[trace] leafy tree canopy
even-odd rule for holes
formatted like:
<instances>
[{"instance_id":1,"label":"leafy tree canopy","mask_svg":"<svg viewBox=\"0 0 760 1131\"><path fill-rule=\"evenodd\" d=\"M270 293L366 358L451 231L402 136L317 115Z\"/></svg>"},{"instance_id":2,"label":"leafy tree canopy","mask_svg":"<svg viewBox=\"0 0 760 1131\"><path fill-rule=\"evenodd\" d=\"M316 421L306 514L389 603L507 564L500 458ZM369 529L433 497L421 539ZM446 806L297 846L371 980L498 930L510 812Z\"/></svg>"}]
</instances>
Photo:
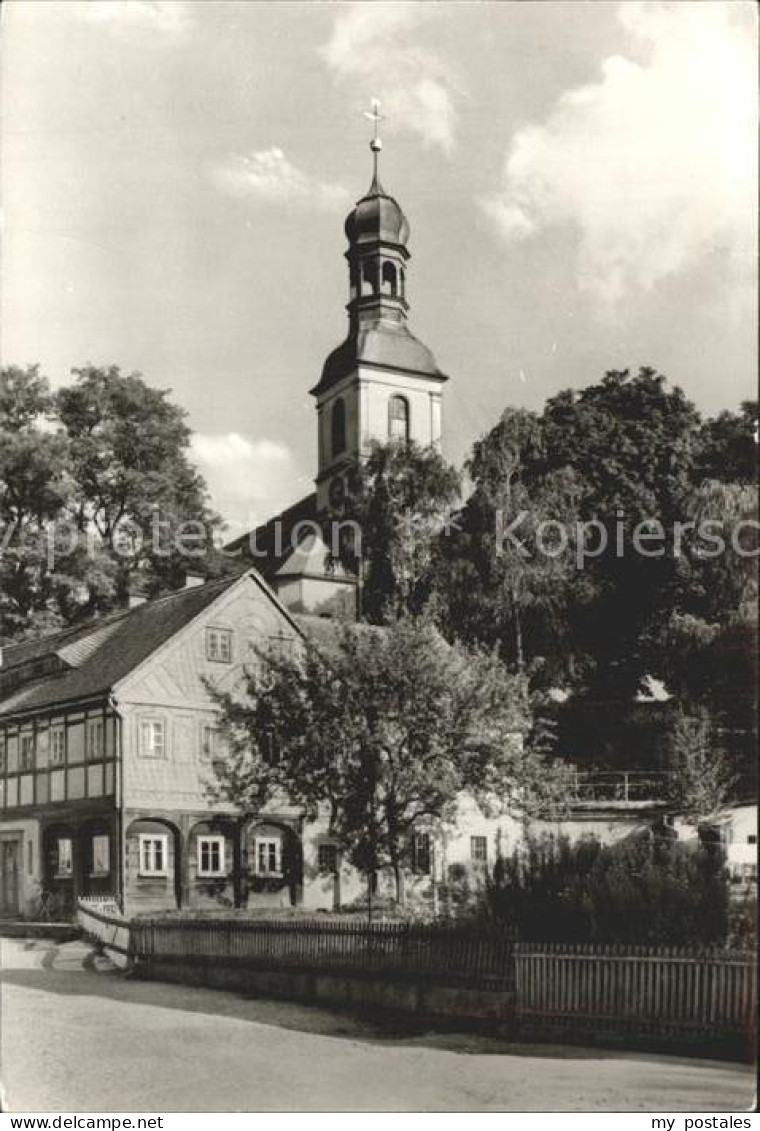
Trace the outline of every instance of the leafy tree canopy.
<instances>
[{"instance_id":1,"label":"leafy tree canopy","mask_svg":"<svg viewBox=\"0 0 760 1131\"><path fill-rule=\"evenodd\" d=\"M122 375L118 367L74 369L75 382L53 394L37 366L26 368L8 367L0 376L0 634L7 638L39 634L121 604L136 578L148 592L181 584L189 561L195 569L218 569L210 538L218 521L208 507L205 485L189 459L189 432L183 411L171 402L166 391L152 389L139 374Z\"/></svg>"},{"instance_id":2,"label":"leafy tree canopy","mask_svg":"<svg viewBox=\"0 0 760 1131\"><path fill-rule=\"evenodd\" d=\"M419 612L426 606L437 584L437 536L450 520L459 494L460 483L457 471L445 462L437 449L396 441L384 445L374 444L364 465L357 471L354 484L339 514L328 515L328 522L338 519L345 524L353 523L360 532L360 538L346 538L338 548L338 557L347 569L361 578L362 618L372 623L385 623L396 617Z\"/></svg>"}]
</instances>

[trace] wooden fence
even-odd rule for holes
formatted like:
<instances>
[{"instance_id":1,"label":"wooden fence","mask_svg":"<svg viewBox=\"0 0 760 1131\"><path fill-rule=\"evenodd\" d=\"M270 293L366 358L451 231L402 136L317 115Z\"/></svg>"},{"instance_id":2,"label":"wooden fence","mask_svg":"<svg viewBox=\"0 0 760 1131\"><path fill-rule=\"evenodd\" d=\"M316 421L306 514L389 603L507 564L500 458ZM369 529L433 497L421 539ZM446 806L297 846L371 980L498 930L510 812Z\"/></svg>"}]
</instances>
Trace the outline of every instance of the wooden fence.
<instances>
[{"instance_id":1,"label":"wooden fence","mask_svg":"<svg viewBox=\"0 0 760 1131\"><path fill-rule=\"evenodd\" d=\"M559 1028L585 1019L597 1028L721 1035L749 1036L753 1029L757 1006L756 957L754 953L678 948L588 944L572 945L521 943L515 948L517 1009L522 1020L545 1023L550 1020Z\"/></svg>"},{"instance_id":2,"label":"wooden fence","mask_svg":"<svg viewBox=\"0 0 760 1131\"><path fill-rule=\"evenodd\" d=\"M324 919L302 920L201 919L159 918L131 921L80 902L77 916L84 931L138 967L159 968L163 963L270 971L340 972L346 976L396 978L443 986L451 985L512 993L514 1022L521 1033L553 1034L699 1040L716 1045L726 1037L743 1049L751 1047L757 1004L756 955L749 952L617 945L534 943L517 942L508 932L457 925Z\"/></svg>"},{"instance_id":3,"label":"wooden fence","mask_svg":"<svg viewBox=\"0 0 760 1131\"><path fill-rule=\"evenodd\" d=\"M126 966L132 959L132 923L122 916L115 902L111 899L98 900L80 899L77 905L77 922L86 936L100 943L117 965Z\"/></svg>"},{"instance_id":4,"label":"wooden fence","mask_svg":"<svg viewBox=\"0 0 760 1131\"><path fill-rule=\"evenodd\" d=\"M200 963L208 960L273 969L285 967L419 977L486 988L510 989L514 981L513 937L503 930L478 931L454 925L352 920L260 920L226 919L191 920L158 919L138 920L132 924L132 952L136 962L178 960Z\"/></svg>"}]
</instances>

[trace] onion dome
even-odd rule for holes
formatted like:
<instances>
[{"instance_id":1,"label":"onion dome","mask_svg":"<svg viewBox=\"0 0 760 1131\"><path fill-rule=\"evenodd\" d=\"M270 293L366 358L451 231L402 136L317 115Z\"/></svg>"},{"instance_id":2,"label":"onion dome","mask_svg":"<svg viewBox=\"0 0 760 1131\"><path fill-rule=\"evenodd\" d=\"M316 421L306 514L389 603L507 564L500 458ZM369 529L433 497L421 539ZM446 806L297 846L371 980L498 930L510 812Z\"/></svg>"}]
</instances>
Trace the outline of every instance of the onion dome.
<instances>
[{"instance_id":1,"label":"onion dome","mask_svg":"<svg viewBox=\"0 0 760 1131\"><path fill-rule=\"evenodd\" d=\"M405 246L409 237L409 224L398 202L386 193L375 177L368 193L357 202L356 206L346 219L345 226L346 237L352 247L378 243Z\"/></svg>"}]
</instances>

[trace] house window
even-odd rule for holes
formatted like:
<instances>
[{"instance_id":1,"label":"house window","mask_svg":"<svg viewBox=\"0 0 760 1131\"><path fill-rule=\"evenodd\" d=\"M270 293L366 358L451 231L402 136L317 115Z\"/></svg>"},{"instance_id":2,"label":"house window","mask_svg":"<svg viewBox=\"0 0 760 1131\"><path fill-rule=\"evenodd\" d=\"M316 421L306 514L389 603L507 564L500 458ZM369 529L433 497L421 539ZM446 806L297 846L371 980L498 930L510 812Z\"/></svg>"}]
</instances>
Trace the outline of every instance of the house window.
<instances>
[{"instance_id":1,"label":"house window","mask_svg":"<svg viewBox=\"0 0 760 1131\"><path fill-rule=\"evenodd\" d=\"M293 638L282 633L278 633L278 635L269 637L267 643L267 653L272 659L274 663L283 662L293 659L295 643Z\"/></svg>"},{"instance_id":2,"label":"house window","mask_svg":"<svg viewBox=\"0 0 760 1131\"><path fill-rule=\"evenodd\" d=\"M139 839L139 848L140 860L139 871L141 875L154 876L163 876L167 875L168 855L168 837L164 835L154 835L142 834Z\"/></svg>"},{"instance_id":3,"label":"house window","mask_svg":"<svg viewBox=\"0 0 760 1131\"><path fill-rule=\"evenodd\" d=\"M256 872L260 875L281 875L281 841L276 838L256 838Z\"/></svg>"},{"instance_id":4,"label":"house window","mask_svg":"<svg viewBox=\"0 0 760 1131\"><path fill-rule=\"evenodd\" d=\"M198 838L197 845L197 867L199 876L219 876L225 874L225 841L223 836L203 836Z\"/></svg>"},{"instance_id":5,"label":"house window","mask_svg":"<svg viewBox=\"0 0 760 1131\"><path fill-rule=\"evenodd\" d=\"M261 758L265 765L272 767L278 764L280 759L280 752L274 728L268 727L263 730L260 743Z\"/></svg>"},{"instance_id":6,"label":"house window","mask_svg":"<svg viewBox=\"0 0 760 1131\"><path fill-rule=\"evenodd\" d=\"M473 864L482 865L486 865L488 861L488 853L487 838L484 836L471 836L471 860Z\"/></svg>"},{"instance_id":7,"label":"house window","mask_svg":"<svg viewBox=\"0 0 760 1131\"><path fill-rule=\"evenodd\" d=\"M72 840L69 838L58 838L57 843L56 874L59 877L70 877L73 873L73 853Z\"/></svg>"},{"instance_id":8,"label":"house window","mask_svg":"<svg viewBox=\"0 0 760 1131\"><path fill-rule=\"evenodd\" d=\"M109 874L110 870L110 841L108 835L97 835L92 837L92 876L104 876Z\"/></svg>"},{"instance_id":9,"label":"house window","mask_svg":"<svg viewBox=\"0 0 760 1131\"><path fill-rule=\"evenodd\" d=\"M34 765L35 742L33 733L26 735L22 735L20 741L20 768L22 771L32 769Z\"/></svg>"},{"instance_id":10,"label":"house window","mask_svg":"<svg viewBox=\"0 0 760 1131\"><path fill-rule=\"evenodd\" d=\"M331 412L331 451L333 457L337 456L344 452L346 448L346 419L345 404L342 398L338 398L333 405Z\"/></svg>"},{"instance_id":11,"label":"house window","mask_svg":"<svg viewBox=\"0 0 760 1131\"><path fill-rule=\"evenodd\" d=\"M47 768L49 758L50 736L50 731L41 729L37 731L36 740L36 756L37 768Z\"/></svg>"},{"instance_id":12,"label":"house window","mask_svg":"<svg viewBox=\"0 0 760 1131\"><path fill-rule=\"evenodd\" d=\"M66 733L64 728L60 728L52 731L51 738L51 745L50 760L52 766L60 766L64 764L65 760L66 738Z\"/></svg>"},{"instance_id":13,"label":"house window","mask_svg":"<svg viewBox=\"0 0 760 1131\"><path fill-rule=\"evenodd\" d=\"M92 720L88 722L87 731L87 757L90 761L102 759L104 747L103 740L104 734L102 720Z\"/></svg>"},{"instance_id":14,"label":"house window","mask_svg":"<svg viewBox=\"0 0 760 1131\"><path fill-rule=\"evenodd\" d=\"M757 834L751 834L747 836L747 843L751 845L757 845Z\"/></svg>"},{"instance_id":15,"label":"house window","mask_svg":"<svg viewBox=\"0 0 760 1131\"><path fill-rule=\"evenodd\" d=\"M323 873L335 874L338 870L338 850L336 845L327 843L319 843L317 851L317 861L319 871Z\"/></svg>"},{"instance_id":16,"label":"house window","mask_svg":"<svg viewBox=\"0 0 760 1131\"><path fill-rule=\"evenodd\" d=\"M414 836L412 842L412 871L417 874L425 875L430 874L431 868L431 846L430 835L427 833L419 833Z\"/></svg>"},{"instance_id":17,"label":"house window","mask_svg":"<svg viewBox=\"0 0 760 1131\"><path fill-rule=\"evenodd\" d=\"M405 442L409 440L409 405L405 397L398 395L390 397L389 406L389 439Z\"/></svg>"},{"instance_id":18,"label":"house window","mask_svg":"<svg viewBox=\"0 0 760 1131\"><path fill-rule=\"evenodd\" d=\"M206 648L207 660L215 662L229 664L232 659L232 632L226 629L208 628L206 635Z\"/></svg>"},{"instance_id":19,"label":"house window","mask_svg":"<svg viewBox=\"0 0 760 1131\"><path fill-rule=\"evenodd\" d=\"M140 754L145 757L161 758L165 757L165 725L163 721L157 720L140 720Z\"/></svg>"},{"instance_id":20,"label":"house window","mask_svg":"<svg viewBox=\"0 0 760 1131\"><path fill-rule=\"evenodd\" d=\"M218 741L219 733L218 728L206 723L202 728L202 753L204 758L213 761L217 755L219 742Z\"/></svg>"}]
</instances>

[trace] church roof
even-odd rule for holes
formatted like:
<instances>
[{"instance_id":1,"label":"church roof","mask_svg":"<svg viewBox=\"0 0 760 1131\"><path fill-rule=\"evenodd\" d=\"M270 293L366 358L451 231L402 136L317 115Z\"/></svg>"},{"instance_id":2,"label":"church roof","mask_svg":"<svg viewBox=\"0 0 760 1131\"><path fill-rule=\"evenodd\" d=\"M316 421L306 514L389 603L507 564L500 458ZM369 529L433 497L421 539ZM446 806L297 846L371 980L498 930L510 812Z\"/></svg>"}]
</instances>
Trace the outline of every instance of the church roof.
<instances>
[{"instance_id":1,"label":"church roof","mask_svg":"<svg viewBox=\"0 0 760 1131\"><path fill-rule=\"evenodd\" d=\"M301 541L309 535L313 528L305 527L295 546L293 542L294 529L300 523L317 523L317 493L312 492L253 530L237 538L224 547L225 554L253 563L260 574L268 581L284 571Z\"/></svg>"},{"instance_id":2,"label":"church roof","mask_svg":"<svg viewBox=\"0 0 760 1131\"><path fill-rule=\"evenodd\" d=\"M330 353L324 364L320 380L310 393L318 395L336 384L360 365L394 370L403 373L431 378L443 383L449 378L439 369L431 350L416 338L404 325L379 321L375 323L361 324L346 339L343 343Z\"/></svg>"}]
</instances>

